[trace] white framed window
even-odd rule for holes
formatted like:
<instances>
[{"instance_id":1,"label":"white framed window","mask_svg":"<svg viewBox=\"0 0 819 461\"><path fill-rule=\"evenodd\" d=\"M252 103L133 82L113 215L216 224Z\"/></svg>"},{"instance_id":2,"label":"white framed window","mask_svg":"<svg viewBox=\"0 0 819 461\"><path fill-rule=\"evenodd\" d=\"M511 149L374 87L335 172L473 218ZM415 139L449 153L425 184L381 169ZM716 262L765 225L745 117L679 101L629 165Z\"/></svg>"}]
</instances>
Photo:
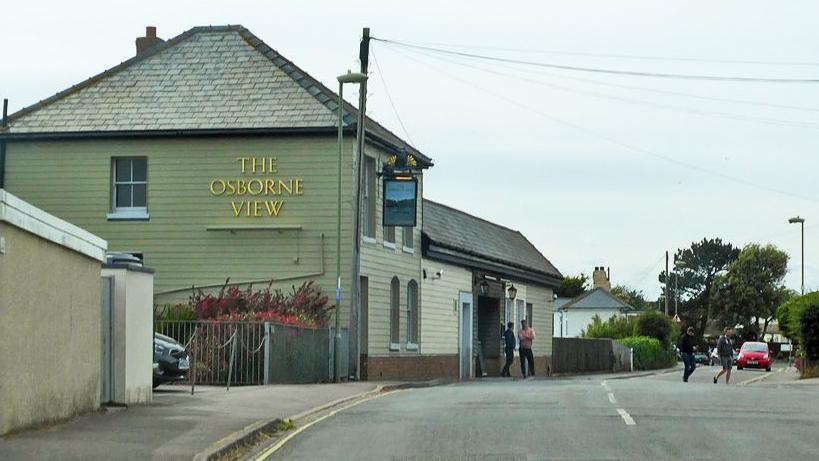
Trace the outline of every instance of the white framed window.
<instances>
[{"instance_id":1,"label":"white framed window","mask_svg":"<svg viewBox=\"0 0 819 461\"><path fill-rule=\"evenodd\" d=\"M407 286L407 350L417 350L418 346L419 320L418 285L415 280L411 280Z\"/></svg>"},{"instance_id":2,"label":"white framed window","mask_svg":"<svg viewBox=\"0 0 819 461\"><path fill-rule=\"evenodd\" d=\"M400 282L398 278L394 276L391 281L390 290L390 351L396 351L400 350Z\"/></svg>"},{"instance_id":3,"label":"white framed window","mask_svg":"<svg viewBox=\"0 0 819 461\"><path fill-rule=\"evenodd\" d=\"M147 200L147 158L123 157L112 157L111 212L108 216L109 219L148 219Z\"/></svg>"},{"instance_id":4,"label":"white framed window","mask_svg":"<svg viewBox=\"0 0 819 461\"><path fill-rule=\"evenodd\" d=\"M384 238L384 246L389 248L396 249L395 238L395 226L386 226L383 228Z\"/></svg>"},{"instance_id":5,"label":"white framed window","mask_svg":"<svg viewBox=\"0 0 819 461\"><path fill-rule=\"evenodd\" d=\"M365 241L374 243L376 236L376 162L374 158L364 155L363 168L364 183L363 192L362 228L362 234Z\"/></svg>"},{"instance_id":6,"label":"white framed window","mask_svg":"<svg viewBox=\"0 0 819 461\"><path fill-rule=\"evenodd\" d=\"M403 227L402 234L402 240L403 248L404 252L411 253L409 254L414 254L414 234L413 236L414 228L412 227Z\"/></svg>"}]
</instances>

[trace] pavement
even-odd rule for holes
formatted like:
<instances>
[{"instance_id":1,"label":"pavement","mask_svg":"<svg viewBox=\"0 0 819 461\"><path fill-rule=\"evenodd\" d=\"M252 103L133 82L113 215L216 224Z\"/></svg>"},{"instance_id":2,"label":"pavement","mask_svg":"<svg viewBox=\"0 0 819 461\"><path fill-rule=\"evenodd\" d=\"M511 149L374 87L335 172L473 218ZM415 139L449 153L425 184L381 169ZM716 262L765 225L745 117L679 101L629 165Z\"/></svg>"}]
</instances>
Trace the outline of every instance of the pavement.
<instances>
[{"instance_id":1,"label":"pavement","mask_svg":"<svg viewBox=\"0 0 819 461\"><path fill-rule=\"evenodd\" d=\"M682 382L681 373L663 373L624 379L582 376L562 379L480 380L438 387L392 392L353 403L342 411L336 410L310 427L294 431L286 442L261 452L254 460L306 460L329 459L430 461L435 460L633 460L816 459L816 436L819 432L819 379L802 385L779 384L792 382L784 365L777 371L735 370L733 384L712 384L714 367L699 368L687 384ZM737 385L762 376L769 377L746 385ZM788 386L783 391L770 386Z\"/></svg>"},{"instance_id":2,"label":"pavement","mask_svg":"<svg viewBox=\"0 0 819 461\"><path fill-rule=\"evenodd\" d=\"M232 434L240 434L247 426L276 419L288 419L331 403L371 393L385 383L366 382L351 382L339 384L285 385L234 387L227 393L223 387L199 386L194 397L189 394L190 389L180 386L163 386L155 390L153 404L86 414L68 422L41 429L0 437L0 460L41 460L50 459L73 460L115 459L119 461L174 460L192 460L196 454L212 448L215 442L224 441Z\"/></svg>"}]
</instances>

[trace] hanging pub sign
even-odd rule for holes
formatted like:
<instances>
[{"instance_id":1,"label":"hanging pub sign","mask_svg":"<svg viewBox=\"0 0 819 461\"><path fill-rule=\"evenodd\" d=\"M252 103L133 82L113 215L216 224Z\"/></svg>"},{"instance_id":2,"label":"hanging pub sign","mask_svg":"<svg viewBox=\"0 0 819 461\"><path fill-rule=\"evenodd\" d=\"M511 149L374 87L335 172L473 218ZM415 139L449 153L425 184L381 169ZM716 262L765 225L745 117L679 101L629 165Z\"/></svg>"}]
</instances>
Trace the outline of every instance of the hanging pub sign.
<instances>
[{"instance_id":1,"label":"hanging pub sign","mask_svg":"<svg viewBox=\"0 0 819 461\"><path fill-rule=\"evenodd\" d=\"M411 176L385 176L383 182L383 195L384 199L383 214L383 226L414 227L416 223L417 193L417 179Z\"/></svg>"}]
</instances>

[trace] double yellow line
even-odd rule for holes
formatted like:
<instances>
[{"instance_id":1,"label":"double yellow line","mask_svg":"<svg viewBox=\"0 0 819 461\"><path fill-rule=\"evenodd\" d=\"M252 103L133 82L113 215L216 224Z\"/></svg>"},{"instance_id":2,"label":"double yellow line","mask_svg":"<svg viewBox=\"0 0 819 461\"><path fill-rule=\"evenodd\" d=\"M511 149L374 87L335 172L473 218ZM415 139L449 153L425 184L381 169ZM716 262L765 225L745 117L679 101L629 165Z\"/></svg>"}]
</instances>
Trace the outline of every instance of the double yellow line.
<instances>
[{"instance_id":1,"label":"double yellow line","mask_svg":"<svg viewBox=\"0 0 819 461\"><path fill-rule=\"evenodd\" d=\"M333 410L326 414L290 432L284 437L273 445L253 458L253 461L264 461L274 454L280 449L289 441L312 426L333 416L340 412L369 401L382 397L387 394L384 393L378 394L356 401ZM399 392L401 391L393 391L389 393Z\"/></svg>"}]
</instances>

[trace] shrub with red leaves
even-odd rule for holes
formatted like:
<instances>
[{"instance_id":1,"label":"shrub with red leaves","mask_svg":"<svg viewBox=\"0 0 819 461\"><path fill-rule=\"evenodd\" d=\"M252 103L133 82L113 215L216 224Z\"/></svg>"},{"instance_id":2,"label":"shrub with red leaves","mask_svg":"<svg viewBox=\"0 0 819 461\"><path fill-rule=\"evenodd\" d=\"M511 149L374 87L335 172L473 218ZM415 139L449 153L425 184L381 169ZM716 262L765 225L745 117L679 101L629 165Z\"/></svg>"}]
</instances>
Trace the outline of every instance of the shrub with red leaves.
<instances>
[{"instance_id":1,"label":"shrub with red leaves","mask_svg":"<svg viewBox=\"0 0 819 461\"><path fill-rule=\"evenodd\" d=\"M200 320L241 321L255 321L270 322L288 325L312 327L325 327L334 306L328 304L328 297L322 294L320 289L316 288L313 281L303 283L299 288L293 286L291 295L284 295L279 289L271 290L270 283L265 289L254 291L251 284L243 290L234 285L229 285L229 278L217 294L205 294L201 289L195 289L189 300L190 307Z\"/></svg>"}]
</instances>

